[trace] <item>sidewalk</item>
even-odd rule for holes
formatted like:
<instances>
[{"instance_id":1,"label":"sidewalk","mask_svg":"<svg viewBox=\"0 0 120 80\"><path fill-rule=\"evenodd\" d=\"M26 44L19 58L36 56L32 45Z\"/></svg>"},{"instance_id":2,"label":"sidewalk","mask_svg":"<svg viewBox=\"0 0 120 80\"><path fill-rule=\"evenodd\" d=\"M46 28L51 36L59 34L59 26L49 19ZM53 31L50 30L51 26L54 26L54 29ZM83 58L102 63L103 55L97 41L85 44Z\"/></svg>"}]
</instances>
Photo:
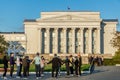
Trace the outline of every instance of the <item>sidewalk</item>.
<instances>
[{"instance_id":1,"label":"sidewalk","mask_svg":"<svg viewBox=\"0 0 120 80\"><path fill-rule=\"evenodd\" d=\"M87 73L83 73L82 76L79 77L75 76L71 76L67 77L64 71L63 73L62 71L61 76L59 76L57 80L120 80L120 67L116 66L103 66L101 67L96 67L94 73L92 74ZM51 73L45 72L45 76L38 80L56 80L56 78L51 78ZM31 75L28 77L28 80L36 80L35 73L36 72L33 72L29 74ZM6 80L24 80L23 78L19 79L14 78L10 79L9 74L7 76L9 79ZM1 78L0 80L2 80ZM15 78L15 75L14 76Z\"/></svg>"}]
</instances>

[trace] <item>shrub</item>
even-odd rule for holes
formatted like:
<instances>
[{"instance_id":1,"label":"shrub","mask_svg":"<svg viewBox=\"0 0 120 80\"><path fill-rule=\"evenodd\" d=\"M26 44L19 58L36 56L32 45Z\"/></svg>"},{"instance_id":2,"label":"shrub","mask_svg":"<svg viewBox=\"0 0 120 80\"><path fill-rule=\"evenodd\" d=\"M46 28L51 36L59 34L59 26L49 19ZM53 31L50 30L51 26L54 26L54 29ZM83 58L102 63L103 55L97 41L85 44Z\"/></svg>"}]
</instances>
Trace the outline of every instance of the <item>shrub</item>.
<instances>
[{"instance_id":1,"label":"shrub","mask_svg":"<svg viewBox=\"0 0 120 80\"><path fill-rule=\"evenodd\" d=\"M115 65L114 61L112 60L114 59L104 59L104 63L102 63L106 66L111 65Z\"/></svg>"},{"instance_id":2,"label":"shrub","mask_svg":"<svg viewBox=\"0 0 120 80\"><path fill-rule=\"evenodd\" d=\"M115 54L112 59L104 59L104 65L113 65L120 64L120 50L119 50L115 52Z\"/></svg>"},{"instance_id":3,"label":"shrub","mask_svg":"<svg viewBox=\"0 0 120 80\"><path fill-rule=\"evenodd\" d=\"M3 64L3 60L1 58L0 60L0 64Z\"/></svg>"},{"instance_id":4,"label":"shrub","mask_svg":"<svg viewBox=\"0 0 120 80\"><path fill-rule=\"evenodd\" d=\"M112 58L115 60L120 60L120 50L119 50L115 52L115 56Z\"/></svg>"}]
</instances>

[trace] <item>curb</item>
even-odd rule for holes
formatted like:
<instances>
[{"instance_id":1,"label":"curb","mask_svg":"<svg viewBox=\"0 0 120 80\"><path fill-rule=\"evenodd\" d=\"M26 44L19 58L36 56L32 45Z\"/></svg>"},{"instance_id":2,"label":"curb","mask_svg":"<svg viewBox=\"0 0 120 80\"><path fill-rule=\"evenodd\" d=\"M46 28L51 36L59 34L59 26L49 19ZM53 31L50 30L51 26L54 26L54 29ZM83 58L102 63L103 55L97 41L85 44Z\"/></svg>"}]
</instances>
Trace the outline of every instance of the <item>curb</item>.
<instances>
[{"instance_id":1,"label":"curb","mask_svg":"<svg viewBox=\"0 0 120 80\"><path fill-rule=\"evenodd\" d=\"M86 74L90 73L90 71L81 71L81 73ZM46 74L51 74L53 72L43 72ZM30 74L35 74L37 72L30 72ZM59 73L66 73L66 71L62 71ZM0 72L0 74L3 74L3 72ZM10 74L8 71L7 74ZM15 74L16 74L16 72L12 73Z\"/></svg>"},{"instance_id":2,"label":"curb","mask_svg":"<svg viewBox=\"0 0 120 80\"><path fill-rule=\"evenodd\" d=\"M90 71L81 71L81 73L85 74L86 73L90 73ZM66 71L62 71L59 73L68 73ZM49 73L49 74L53 72L43 72L46 74L48 74ZM35 72L30 72L31 74L35 74Z\"/></svg>"},{"instance_id":3,"label":"curb","mask_svg":"<svg viewBox=\"0 0 120 80\"><path fill-rule=\"evenodd\" d=\"M120 64L116 64L116 66L120 66Z\"/></svg>"}]
</instances>

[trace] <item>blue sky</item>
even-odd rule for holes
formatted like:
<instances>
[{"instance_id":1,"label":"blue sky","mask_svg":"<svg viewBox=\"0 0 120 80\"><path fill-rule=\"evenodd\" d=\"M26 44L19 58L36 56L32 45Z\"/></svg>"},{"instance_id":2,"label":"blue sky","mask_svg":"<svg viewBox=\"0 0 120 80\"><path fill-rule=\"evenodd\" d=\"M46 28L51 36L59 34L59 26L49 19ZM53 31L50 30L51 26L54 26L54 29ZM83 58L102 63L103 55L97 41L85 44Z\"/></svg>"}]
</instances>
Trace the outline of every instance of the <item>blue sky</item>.
<instances>
[{"instance_id":1,"label":"blue sky","mask_svg":"<svg viewBox=\"0 0 120 80\"><path fill-rule=\"evenodd\" d=\"M11 31L19 32L24 31L23 27L23 23L24 19L35 19L40 17L40 12L45 11L63 11L67 10L68 5L70 7L72 11L97 11L101 12L101 18L104 19L119 19L120 21L120 0L0 0L0 32L13 32ZM120 29L118 26L118 30L120 31Z\"/></svg>"}]
</instances>

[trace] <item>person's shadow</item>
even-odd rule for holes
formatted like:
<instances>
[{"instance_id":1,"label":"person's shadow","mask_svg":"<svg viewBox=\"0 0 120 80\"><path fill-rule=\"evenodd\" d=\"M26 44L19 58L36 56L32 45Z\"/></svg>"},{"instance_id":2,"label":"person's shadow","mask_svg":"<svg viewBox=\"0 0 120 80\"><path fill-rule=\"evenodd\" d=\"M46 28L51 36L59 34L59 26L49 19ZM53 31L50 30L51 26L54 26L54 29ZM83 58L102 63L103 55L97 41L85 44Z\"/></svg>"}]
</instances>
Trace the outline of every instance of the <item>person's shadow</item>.
<instances>
[{"instance_id":1,"label":"person's shadow","mask_svg":"<svg viewBox=\"0 0 120 80\"><path fill-rule=\"evenodd\" d=\"M108 70L94 70L91 74L89 70L89 73L83 73L82 76L87 76L88 75L100 73L110 71Z\"/></svg>"}]
</instances>

